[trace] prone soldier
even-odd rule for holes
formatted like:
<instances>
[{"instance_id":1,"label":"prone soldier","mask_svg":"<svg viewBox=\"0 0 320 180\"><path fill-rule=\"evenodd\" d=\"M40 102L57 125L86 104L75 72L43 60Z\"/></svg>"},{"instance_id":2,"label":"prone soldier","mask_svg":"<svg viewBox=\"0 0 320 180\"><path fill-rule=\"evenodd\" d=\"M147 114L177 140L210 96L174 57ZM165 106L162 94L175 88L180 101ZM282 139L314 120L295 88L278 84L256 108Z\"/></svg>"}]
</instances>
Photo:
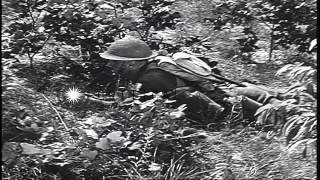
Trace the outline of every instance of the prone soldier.
<instances>
[{"instance_id":1,"label":"prone soldier","mask_svg":"<svg viewBox=\"0 0 320 180\"><path fill-rule=\"evenodd\" d=\"M111 44L106 52L100 53L100 57L104 59L109 60L108 65L118 74L130 81L142 84L141 92L164 92L167 96L175 99L179 104L187 104L188 108L188 113L191 118L200 120L207 124L221 120L230 112L230 103L225 99L231 96L236 96L240 95L245 96L245 100L243 106L247 111L253 114L260 108L268 104L280 104L281 94L263 88L249 83L235 83L241 86L234 87L232 93L222 89L220 87L227 79L213 73L211 67L196 57L185 53L175 53L172 57L162 56L158 53L152 51L148 45L144 41L131 37L126 37Z\"/></svg>"}]
</instances>

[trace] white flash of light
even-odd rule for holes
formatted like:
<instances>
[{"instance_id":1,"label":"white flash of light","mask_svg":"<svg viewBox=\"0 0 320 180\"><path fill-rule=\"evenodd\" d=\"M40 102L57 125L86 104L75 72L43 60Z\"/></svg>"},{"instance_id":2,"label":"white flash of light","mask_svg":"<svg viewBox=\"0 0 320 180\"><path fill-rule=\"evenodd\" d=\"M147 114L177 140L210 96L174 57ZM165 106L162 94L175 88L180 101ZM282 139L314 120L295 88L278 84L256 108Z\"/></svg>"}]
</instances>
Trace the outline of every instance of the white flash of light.
<instances>
[{"instance_id":1,"label":"white flash of light","mask_svg":"<svg viewBox=\"0 0 320 180\"><path fill-rule=\"evenodd\" d=\"M74 87L71 88L70 87L66 93L67 99L68 101L73 103L78 101L80 98L82 94L81 93L79 89Z\"/></svg>"}]
</instances>

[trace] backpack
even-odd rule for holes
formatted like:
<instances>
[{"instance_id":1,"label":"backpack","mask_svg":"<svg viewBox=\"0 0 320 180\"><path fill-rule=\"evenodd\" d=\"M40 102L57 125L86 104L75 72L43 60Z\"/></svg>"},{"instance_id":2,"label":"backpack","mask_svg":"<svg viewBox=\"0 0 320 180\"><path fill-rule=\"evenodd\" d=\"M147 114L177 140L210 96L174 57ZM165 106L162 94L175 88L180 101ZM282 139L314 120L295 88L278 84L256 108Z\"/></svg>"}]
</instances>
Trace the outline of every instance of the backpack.
<instances>
[{"instance_id":1,"label":"backpack","mask_svg":"<svg viewBox=\"0 0 320 180\"><path fill-rule=\"evenodd\" d=\"M159 68L182 79L192 82L201 82L210 81L214 83L222 83L224 82L216 78L212 75L212 71L210 66L206 63L200 59L192 55L183 52L179 52L174 54L173 55L171 59L171 57L163 56L158 56L155 60L159 60L158 65Z\"/></svg>"}]
</instances>

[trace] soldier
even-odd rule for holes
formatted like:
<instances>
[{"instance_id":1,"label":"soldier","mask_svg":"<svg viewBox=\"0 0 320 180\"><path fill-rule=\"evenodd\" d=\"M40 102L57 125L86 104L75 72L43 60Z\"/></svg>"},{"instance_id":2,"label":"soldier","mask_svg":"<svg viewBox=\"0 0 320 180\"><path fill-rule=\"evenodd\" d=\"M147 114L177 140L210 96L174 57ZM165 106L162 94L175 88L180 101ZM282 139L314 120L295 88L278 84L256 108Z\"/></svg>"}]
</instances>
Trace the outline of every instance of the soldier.
<instances>
[{"instance_id":1,"label":"soldier","mask_svg":"<svg viewBox=\"0 0 320 180\"><path fill-rule=\"evenodd\" d=\"M100 53L100 56L104 59L109 60L108 64L116 73L121 75L121 77L136 83L142 83L141 92L164 92L167 97L173 98L181 104L187 104L188 108L187 114L192 118L200 120L204 123L212 123L222 119L227 115L230 110L230 103L224 100L231 95L218 87L224 82L219 79L211 72L211 68L205 63L199 59L191 55L184 53L175 53L172 58L163 56L157 53L152 51L146 43L138 39L131 37L126 37L111 44L106 52ZM276 98L280 97L271 91L269 92L259 87L247 83L245 87L236 87L233 95L242 95L246 96L245 105L249 112L254 114L258 108L269 103L276 104L282 102Z\"/></svg>"}]
</instances>

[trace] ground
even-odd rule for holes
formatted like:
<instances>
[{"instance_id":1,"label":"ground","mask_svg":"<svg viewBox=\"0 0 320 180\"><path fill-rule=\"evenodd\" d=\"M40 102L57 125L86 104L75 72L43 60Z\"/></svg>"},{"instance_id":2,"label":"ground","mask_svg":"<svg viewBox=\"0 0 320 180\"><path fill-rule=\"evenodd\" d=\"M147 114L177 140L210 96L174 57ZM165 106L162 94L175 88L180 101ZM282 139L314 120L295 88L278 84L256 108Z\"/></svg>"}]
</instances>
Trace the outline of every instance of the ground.
<instances>
[{"instance_id":1,"label":"ground","mask_svg":"<svg viewBox=\"0 0 320 180\"><path fill-rule=\"evenodd\" d=\"M280 130L276 132L264 132L238 118L228 121L216 128L210 128L206 126L195 126L190 119L183 117L183 107L175 108L166 100L156 95L149 101L143 101L142 97L149 96L139 94L133 99L128 93L136 87L132 84L124 86L112 85L111 80L101 83L91 79L93 75L81 72L78 64L70 64L60 57L48 57L40 53L35 57L34 68L30 68L27 56L18 56L19 62L12 59L3 59L2 91L3 105L3 123L2 133L5 143L2 148L2 179L105 179L225 179L317 179L317 156L315 143L311 143L306 146L302 143L295 148L288 146L287 139ZM178 1L175 7L184 13L184 25L178 29L172 38L178 41L188 36L199 36L203 39L209 37L209 48L201 49L197 45L184 48L207 57L218 62L217 67L225 77L240 82L247 80L277 90L286 90L290 83L288 78L275 76L276 71L284 65L276 63L277 57L271 62L266 61L267 44L268 40L266 34L262 34L259 46L263 52L257 55L259 63L245 60L234 53L234 42L230 40L231 32L220 32L212 30L208 24L203 23L201 19L209 15L203 5L197 1ZM73 87L77 87L82 94L78 101L67 101L66 92ZM263 31L263 27L257 26L257 31Z\"/></svg>"}]
</instances>

